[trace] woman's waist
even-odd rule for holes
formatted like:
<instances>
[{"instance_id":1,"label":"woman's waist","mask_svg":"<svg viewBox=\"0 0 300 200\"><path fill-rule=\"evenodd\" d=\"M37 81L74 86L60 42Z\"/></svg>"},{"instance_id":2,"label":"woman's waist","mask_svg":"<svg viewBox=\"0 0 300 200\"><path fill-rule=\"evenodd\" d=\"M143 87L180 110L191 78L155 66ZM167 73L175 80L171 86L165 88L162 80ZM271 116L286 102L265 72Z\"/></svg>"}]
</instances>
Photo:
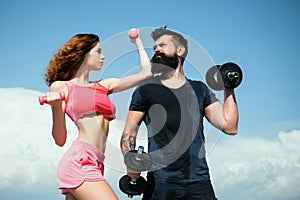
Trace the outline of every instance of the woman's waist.
<instances>
[{"instance_id":1,"label":"woman's waist","mask_svg":"<svg viewBox=\"0 0 300 200\"><path fill-rule=\"evenodd\" d=\"M82 141L91 145L97 148L104 153L105 151L106 144L107 138L107 134L106 134L99 132L85 132L79 131L78 137L77 140Z\"/></svg>"},{"instance_id":2,"label":"woman's waist","mask_svg":"<svg viewBox=\"0 0 300 200\"><path fill-rule=\"evenodd\" d=\"M97 157L98 160L103 163L105 158L104 152L101 149L94 145L90 143L85 141L78 138L77 140L73 141L72 145L73 149L73 150L78 148L82 149L82 147L85 151L90 152L91 155L93 155L93 157Z\"/></svg>"},{"instance_id":3,"label":"woman's waist","mask_svg":"<svg viewBox=\"0 0 300 200\"><path fill-rule=\"evenodd\" d=\"M97 116L98 117L80 119L76 124L78 128L78 139L90 144L101 150L103 153L105 150L105 146L108 134L109 128L109 122L104 118L100 116L99 117Z\"/></svg>"}]
</instances>

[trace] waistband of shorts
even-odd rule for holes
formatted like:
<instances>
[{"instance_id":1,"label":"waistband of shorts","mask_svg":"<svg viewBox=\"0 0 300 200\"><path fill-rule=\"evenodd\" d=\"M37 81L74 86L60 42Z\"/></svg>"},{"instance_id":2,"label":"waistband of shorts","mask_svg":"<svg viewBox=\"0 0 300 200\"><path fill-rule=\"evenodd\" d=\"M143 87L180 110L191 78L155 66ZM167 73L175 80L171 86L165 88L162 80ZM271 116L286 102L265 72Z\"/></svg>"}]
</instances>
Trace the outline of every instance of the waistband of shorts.
<instances>
[{"instance_id":1,"label":"waistband of shorts","mask_svg":"<svg viewBox=\"0 0 300 200\"><path fill-rule=\"evenodd\" d=\"M103 164L105 157L105 156L101 150L94 146L88 143L78 139L79 140L74 140L72 145L77 146L83 147L87 150L91 150L90 151L95 153L100 162L102 162Z\"/></svg>"}]
</instances>

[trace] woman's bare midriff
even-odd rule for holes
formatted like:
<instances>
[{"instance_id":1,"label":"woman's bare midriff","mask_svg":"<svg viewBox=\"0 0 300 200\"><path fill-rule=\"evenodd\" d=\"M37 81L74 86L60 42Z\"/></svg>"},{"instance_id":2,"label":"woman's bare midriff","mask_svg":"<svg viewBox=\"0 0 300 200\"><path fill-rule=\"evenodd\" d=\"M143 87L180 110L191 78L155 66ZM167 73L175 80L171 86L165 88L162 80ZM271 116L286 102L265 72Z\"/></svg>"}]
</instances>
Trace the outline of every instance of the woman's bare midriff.
<instances>
[{"instance_id":1,"label":"woman's bare midriff","mask_svg":"<svg viewBox=\"0 0 300 200\"><path fill-rule=\"evenodd\" d=\"M78 120L77 120L76 124L78 128L79 133L77 138L92 145L96 147L104 153L105 151L106 142L108 134L109 128L109 121L102 116L103 115L88 114Z\"/></svg>"}]
</instances>

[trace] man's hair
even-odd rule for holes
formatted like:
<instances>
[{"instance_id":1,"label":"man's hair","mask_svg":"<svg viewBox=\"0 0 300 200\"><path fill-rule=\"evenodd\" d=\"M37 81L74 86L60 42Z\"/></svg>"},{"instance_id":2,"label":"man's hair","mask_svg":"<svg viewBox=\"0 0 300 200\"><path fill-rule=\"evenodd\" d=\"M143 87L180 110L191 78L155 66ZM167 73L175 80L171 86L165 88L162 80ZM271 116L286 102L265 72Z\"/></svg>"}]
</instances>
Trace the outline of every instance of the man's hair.
<instances>
[{"instance_id":1,"label":"man's hair","mask_svg":"<svg viewBox=\"0 0 300 200\"><path fill-rule=\"evenodd\" d=\"M165 27L161 27L156 29L151 33L152 40L153 39L155 41L159 38L164 35L168 35L172 36L172 38L177 45L183 45L185 47L185 51L182 57L182 65L187 55L188 51L188 41L180 34L176 32L169 30Z\"/></svg>"}]
</instances>

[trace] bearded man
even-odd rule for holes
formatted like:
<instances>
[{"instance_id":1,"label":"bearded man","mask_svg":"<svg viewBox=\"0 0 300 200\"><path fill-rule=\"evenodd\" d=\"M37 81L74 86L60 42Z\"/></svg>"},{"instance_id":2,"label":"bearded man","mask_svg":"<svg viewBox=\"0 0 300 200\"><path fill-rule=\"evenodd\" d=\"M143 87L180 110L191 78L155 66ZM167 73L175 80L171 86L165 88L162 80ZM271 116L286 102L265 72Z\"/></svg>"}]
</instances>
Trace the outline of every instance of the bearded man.
<instances>
[{"instance_id":1,"label":"bearded man","mask_svg":"<svg viewBox=\"0 0 300 200\"><path fill-rule=\"evenodd\" d=\"M136 88L133 94L121 140L121 148L123 154L131 150L135 149L135 142L140 124L143 121L147 127L148 135L148 152L152 159L153 164L147 175L147 188L143 195L144 200L152 199L163 200L186 199L213 200L217 199L211 182L208 165L206 160L204 140L205 142L203 122L204 116L214 126L225 133L231 135L237 134L238 120L238 110L233 89L224 89L224 101L223 106L220 102L209 88L203 82L188 79L184 74L183 65L188 52L187 40L179 33L163 28L158 28L153 31L151 35L154 41L152 63L153 72L157 74L152 79L145 81ZM127 175L133 179L137 179L141 175L128 169Z\"/></svg>"}]
</instances>

